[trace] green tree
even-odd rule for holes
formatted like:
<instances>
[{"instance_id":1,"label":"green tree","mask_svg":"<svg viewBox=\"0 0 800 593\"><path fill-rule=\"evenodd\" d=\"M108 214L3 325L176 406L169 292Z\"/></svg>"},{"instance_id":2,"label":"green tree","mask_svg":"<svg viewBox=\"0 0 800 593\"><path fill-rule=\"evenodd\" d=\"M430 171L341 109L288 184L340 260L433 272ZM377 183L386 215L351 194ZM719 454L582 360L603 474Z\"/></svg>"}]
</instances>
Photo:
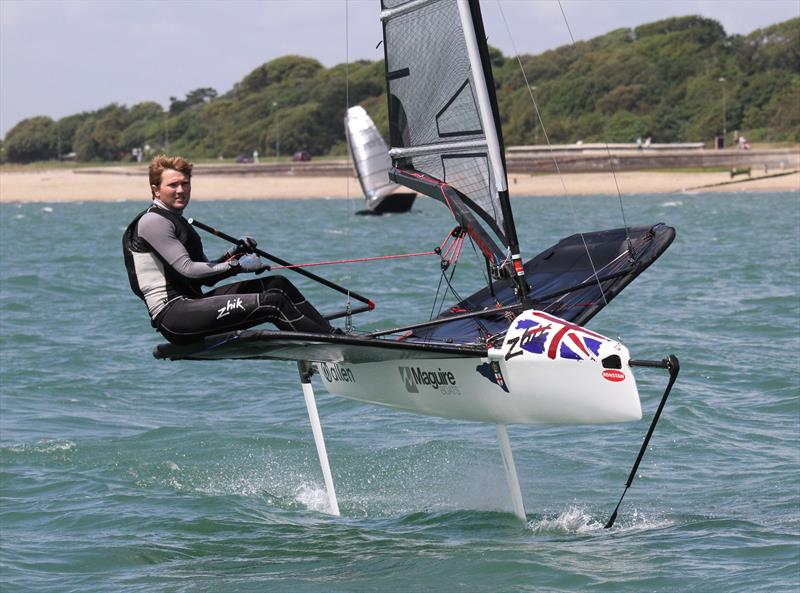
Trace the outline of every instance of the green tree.
<instances>
[{"instance_id":1,"label":"green tree","mask_svg":"<svg viewBox=\"0 0 800 593\"><path fill-rule=\"evenodd\" d=\"M57 136L55 123L50 117L38 116L23 120L13 127L6 135L4 144L7 158L9 162L20 163L25 163L56 158L57 154Z\"/></svg>"},{"instance_id":2,"label":"green tree","mask_svg":"<svg viewBox=\"0 0 800 593\"><path fill-rule=\"evenodd\" d=\"M163 123L165 119L165 113L163 109L158 103L147 101L133 106L127 114L125 127L121 132L120 143L124 151L130 152L134 148L141 148L147 145L159 143L162 137Z\"/></svg>"},{"instance_id":3,"label":"green tree","mask_svg":"<svg viewBox=\"0 0 800 593\"><path fill-rule=\"evenodd\" d=\"M60 156L75 152L74 141L76 132L82 123L91 117L90 114L84 112L61 118L57 123L57 143L60 143Z\"/></svg>"},{"instance_id":4,"label":"green tree","mask_svg":"<svg viewBox=\"0 0 800 593\"><path fill-rule=\"evenodd\" d=\"M606 125L604 133L604 141L611 142L632 142L639 138L643 138L647 136L650 128L650 123L646 118L629 112L621 111L617 111L610 119Z\"/></svg>"},{"instance_id":5,"label":"green tree","mask_svg":"<svg viewBox=\"0 0 800 593\"><path fill-rule=\"evenodd\" d=\"M504 57L496 48L488 48L506 145L544 143L544 135L530 95L535 97L551 143L586 141L628 142L650 134L656 142L709 141L725 127L730 134L737 129L752 140L797 141L800 96L800 17L743 35L727 36L719 23L696 15L662 20L631 29L621 28L593 39L563 46L535 56ZM62 118L55 127L56 154L59 137L62 154L74 149L83 161L120 159L129 149L147 144L162 150L168 148L193 157L233 156L255 150L270 155L279 139L282 155L301 148L317 154L343 154L343 118L348 106L362 104L385 137L389 135L383 61L361 61L325 68L315 59L289 55L261 64L220 97L212 87L198 87L181 99L173 98L166 112L157 103L145 102L128 109L118 104ZM46 118L7 135L4 144L7 158L53 158L52 123Z\"/></svg>"},{"instance_id":6,"label":"green tree","mask_svg":"<svg viewBox=\"0 0 800 593\"><path fill-rule=\"evenodd\" d=\"M93 134L95 127L95 122L94 118L88 118L78 126L74 136L73 144L78 160L84 162L88 162L100 159L100 152L94 139Z\"/></svg>"},{"instance_id":7,"label":"green tree","mask_svg":"<svg viewBox=\"0 0 800 593\"><path fill-rule=\"evenodd\" d=\"M202 87L189 92L186 96L186 102L189 107L209 102L216 98L218 94L216 90L210 87Z\"/></svg>"},{"instance_id":8,"label":"green tree","mask_svg":"<svg viewBox=\"0 0 800 593\"><path fill-rule=\"evenodd\" d=\"M122 133L126 126L127 122L127 109L120 106L114 105L97 119L93 132L93 138L97 144L99 154L98 155L101 159L106 161L119 160L123 156L126 151L126 147L122 144Z\"/></svg>"},{"instance_id":9,"label":"green tree","mask_svg":"<svg viewBox=\"0 0 800 593\"><path fill-rule=\"evenodd\" d=\"M180 100L175 97L170 97L170 104L169 111L170 115L177 115L191 108L211 101L217 97L217 91L210 87L202 87L189 92L186 96L185 100Z\"/></svg>"},{"instance_id":10,"label":"green tree","mask_svg":"<svg viewBox=\"0 0 800 593\"><path fill-rule=\"evenodd\" d=\"M78 160L86 162L91 161L109 161L120 160L126 153L126 149L122 142L123 132L126 126L128 112L127 108L115 104L111 104L95 113L92 117L86 119L78 128L75 133L74 146Z\"/></svg>"},{"instance_id":11,"label":"green tree","mask_svg":"<svg viewBox=\"0 0 800 593\"><path fill-rule=\"evenodd\" d=\"M765 109L771 116L768 122L768 127L759 139L770 141L783 141L800 142L800 99L800 77L795 77L789 89L784 93L775 96Z\"/></svg>"},{"instance_id":12,"label":"green tree","mask_svg":"<svg viewBox=\"0 0 800 593\"><path fill-rule=\"evenodd\" d=\"M296 82L314 77L324 67L316 60L303 57L290 55L275 59L255 69L233 88L234 95L240 95L257 92L269 86L281 83L288 80Z\"/></svg>"}]
</instances>

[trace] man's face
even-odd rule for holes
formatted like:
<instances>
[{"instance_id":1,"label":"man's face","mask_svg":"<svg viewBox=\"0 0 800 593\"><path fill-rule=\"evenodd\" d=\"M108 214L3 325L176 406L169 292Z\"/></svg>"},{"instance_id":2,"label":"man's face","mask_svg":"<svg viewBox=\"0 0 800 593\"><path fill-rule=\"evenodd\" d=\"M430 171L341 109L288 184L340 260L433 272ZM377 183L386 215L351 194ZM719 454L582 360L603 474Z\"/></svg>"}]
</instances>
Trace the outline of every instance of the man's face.
<instances>
[{"instance_id":1,"label":"man's face","mask_svg":"<svg viewBox=\"0 0 800 593\"><path fill-rule=\"evenodd\" d=\"M188 204L190 200L191 188L191 183L189 178L181 172L171 169L163 170L160 186L152 186L155 196L168 207L173 210L182 211Z\"/></svg>"}]
</instances>

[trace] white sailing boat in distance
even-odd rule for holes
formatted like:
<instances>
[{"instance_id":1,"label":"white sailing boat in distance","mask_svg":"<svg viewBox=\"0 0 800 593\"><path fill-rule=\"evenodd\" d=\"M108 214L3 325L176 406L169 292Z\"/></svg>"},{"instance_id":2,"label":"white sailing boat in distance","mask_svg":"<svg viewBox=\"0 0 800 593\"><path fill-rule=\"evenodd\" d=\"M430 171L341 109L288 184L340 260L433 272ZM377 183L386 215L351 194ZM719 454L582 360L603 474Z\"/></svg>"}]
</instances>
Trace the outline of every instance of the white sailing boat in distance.
<instances>
[{"instance_id":1,"label":"white sailing boat in distance","mask_svg":"<svg viewBox=\"0 0 800 593\"><path fill-rule=\"evenodd\" d=\"M364 108L360 106L355 106L348 109L345 118L345 128L347 143L353 166L366 200L366 209L356 212L360 215L379 215L387 213L402 213L410 211L417 194L413 192L404 191L401 186L389 180L388 173L391 166L391 160L388 153L388 147L376 126Z\"/></svg>"}]
</instances>

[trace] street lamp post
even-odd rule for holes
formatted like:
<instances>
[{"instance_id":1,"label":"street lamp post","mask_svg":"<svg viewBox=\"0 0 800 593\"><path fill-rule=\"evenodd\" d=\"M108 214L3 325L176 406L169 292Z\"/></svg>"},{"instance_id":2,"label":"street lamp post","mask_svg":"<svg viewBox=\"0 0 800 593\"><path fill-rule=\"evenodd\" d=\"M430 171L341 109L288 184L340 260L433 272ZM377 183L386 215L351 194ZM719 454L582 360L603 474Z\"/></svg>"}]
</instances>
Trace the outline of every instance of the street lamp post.
<instances>
[{"instance_id":1,"label":"street lamp post","mask_svg":"<svg viewBox=\"0 0 800 593\"><path fill-rule=\"evenodd\" d=\"M276 116L276 161L279 160L280 152L280 120ZM277 108L278 104L276 101L272 103L273 108Z\"/></svg>"},{"instance_id":2,"label":"street lamp post","mask_svg":"<svg viewBox=\"0 0 800 593\"><path fill-rule=\"evenodd\" d=\"M726 80L723 76L718 79L722 86L722 106L723 140L723 146L725 141L727 132L726 127L726 108L725 85Z\"/></svg>"},{"instance_id":3,"label":"street lamp post","mask_svg":"<svg viewBox=\"0 0 800 593\"><path fill-rule=\"evenodd\" d=\"M538 114L536 108L536 104L534 96L534 92L537 90L537 86L533 85L529 85L529 91L534 107L534 115L535 119L534 124L534 145L538 145L538 133L539 127Z\"/></svg>"},{"instance_id":4,"label":"street lamp post","mask_svg":"<svg viewBox=\"0 0 800 593\"><path fill-rule=\"evenodd\" d=\"M169 113L165 114L164 123L164 150L166 153L169 149L168 126L168 114Z\"/></svg>"}]
</instances>

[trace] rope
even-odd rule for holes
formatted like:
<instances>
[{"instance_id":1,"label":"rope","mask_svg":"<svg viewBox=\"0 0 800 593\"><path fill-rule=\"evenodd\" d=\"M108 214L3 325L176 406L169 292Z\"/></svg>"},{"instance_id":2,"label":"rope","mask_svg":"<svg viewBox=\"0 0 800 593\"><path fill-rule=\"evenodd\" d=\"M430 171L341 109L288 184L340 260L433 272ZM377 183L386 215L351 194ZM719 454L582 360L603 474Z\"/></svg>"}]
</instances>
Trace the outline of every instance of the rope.
<instances>
[{"instance_id":1,"label":"rope","mask_svg":"<svg viewBox=\"0 0 800 593\"><path fill-rule=\"evenodd\" d=\"M279 266L271 266L270 270L288 269L342 264L349 263L358 263L370 261L376 261L409 257L414 257L432 255L439 255L443 262L453 263L457 261L464 240L465 234L460 231L460 227L456 227L443 241L440 247L430 251L422 252L377 256L326 261L294 264ZM454 254L454 258L448 260L447 256Z\"/></svg>"},{"instance_id":2,"label":"rope","mask_svg":"<svg viewBox=\"0 0 800 593\"><path fill-rule=\"evenodd\" d=\"M398 258L431 255L435 255L438 253L435 251L421 252L417 253L399 254L380 256L327 261L307 263L295 264L287 266L271 266L270 270L299 268L350 263L357 263L369 261L373 261Z\"/></svg>"}]
</instances>

